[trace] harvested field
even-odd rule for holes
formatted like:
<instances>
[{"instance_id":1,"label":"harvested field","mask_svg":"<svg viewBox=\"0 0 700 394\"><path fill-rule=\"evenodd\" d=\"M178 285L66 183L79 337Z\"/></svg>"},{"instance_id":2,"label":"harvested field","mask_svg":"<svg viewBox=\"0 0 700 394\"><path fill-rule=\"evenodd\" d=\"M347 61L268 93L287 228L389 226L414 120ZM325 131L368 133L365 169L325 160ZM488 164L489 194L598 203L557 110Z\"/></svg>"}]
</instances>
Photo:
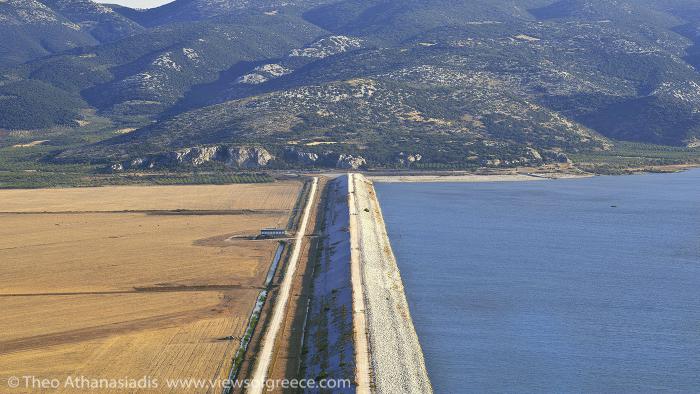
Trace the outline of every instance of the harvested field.
<instances>
[{"instance_id":1,"label":"harvested field","mask_svg":"<svg viewBox=\"0 0 700 394\"><path fill-rule=\"evenodd\" d=\"M0 368L3 376L26 375L63 379L68 376L84 376L94 378L151 377L164 383L164 379L196 378L209 379L225 377L237 341L221 341L216 338L242 332L249 312L244 306L257 294L252 290L227 293L186 294L182 293L161 294L141 300L136 296L115 296L99 303L100 311L89 327L59 331L66 327L50 325L57 333L11 341L4 340L1 346L14 345L0 356ZM60 300L49 297L39 301L47 304L48 309L63 308L57 312L77 313L71 319L64 317L62 323L74 327L80 325L70 320L81 320L79 313L94 314L90 300ZM36 318L46 321L38 312L23 321L37 323ZM79 306L69 307L69 301L76 301ZM68 389L57 392L75 392ZM121 323L108 323L116 319ZM136 304L142 306L130 310Z\"/></svg>"},{"instance_id":2,"label":"harvested field","mask_svg":"<svg viewBox=\"0 0 700 394\"><path fill-rule=\"evenodd\" d=\"M245 237L257 234L261 227L285 227L302 185L294 181L260 185L142 187L115 187L76 189L0 190L0 284L0 379L4 386L7 376L24 375L64 379L68 376L85 376L91 378L141 378L145 376L159 380L160 388L154 392L194 392L190 390L170 390L163 387L167 378L226 378L238 341L224 338L241 336L277 246L275 240L257 241ZM19 389L12 392L34 392Z\"/></svg>"},{"instance_id":3,"label":"harvested field","mask_svg":"<svg viewBox=\"0 0 700 394\"><path fill-rule=\"evenodd\" d=\"M26 294L62 292L86 292L120 290L131 290L136 287L214 285L255 285L265 273L274 253L275 243L234 239L229 242L225 239L238 235L255 234L264 226L286 225L286 215L209 215L205 216L157 215L126 213L114 214L106 213L90 214L40 214L32 215L0 214L0 284L0 294Z\"/></svg>"},{"instance_id":4,"label":"harvested field","mask_svg":"<svg viewBox=\"0 0 700 394\"><path fill-rule=\"evenodd\" d=\"M219 210L287 210L293 208L300 185L298 182L279 182L275 183L253 184L174 186L112 186L96 188L75 188L30 190L26 189L3 190L0 194L0 212L71 212L78 211L89 212L120 211Z\"/></svg>"}]
</instances>

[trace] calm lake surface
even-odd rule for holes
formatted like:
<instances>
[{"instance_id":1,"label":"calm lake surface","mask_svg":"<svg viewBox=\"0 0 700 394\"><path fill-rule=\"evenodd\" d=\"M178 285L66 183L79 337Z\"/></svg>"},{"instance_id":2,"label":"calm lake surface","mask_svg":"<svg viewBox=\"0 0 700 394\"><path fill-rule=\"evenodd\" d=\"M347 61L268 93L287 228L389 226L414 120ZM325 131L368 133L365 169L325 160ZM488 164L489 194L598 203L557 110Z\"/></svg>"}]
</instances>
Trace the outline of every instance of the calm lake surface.
<instances>
[{"instance_id":1,"label":"calm lake surface","mask_svg":"<svg viewBox=\"0 0 700 394\"><path fill-rule=\"evenodd\" d=\"M698 392L700 388L700 170L681 173L519 183L437 184L376 184L376 188L405 285L410 307L434 388L439 393L486 392Z\"/></svg>"}]
</instances>

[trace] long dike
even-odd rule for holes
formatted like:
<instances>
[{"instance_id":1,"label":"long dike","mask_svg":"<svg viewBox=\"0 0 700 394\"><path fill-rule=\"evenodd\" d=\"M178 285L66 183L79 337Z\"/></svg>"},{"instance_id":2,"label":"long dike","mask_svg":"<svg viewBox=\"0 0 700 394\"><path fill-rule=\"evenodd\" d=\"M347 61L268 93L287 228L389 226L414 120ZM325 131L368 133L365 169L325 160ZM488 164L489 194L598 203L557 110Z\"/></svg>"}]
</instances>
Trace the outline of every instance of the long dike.
<instances>
[{"instance_id":1,"label":"long dike","mask_svg":"<svg viewBox=\"0 0 700 394\"><path fill-rule=\"evenodd\" d=\"M361 174L348 174L348 202L350 214L351 260L353 299L353 320L355 331L355 359L357 392L394 393L433 393L432 388L425 365L423 353L411 317L400 273L386 230L380 206L372 183Z\"/></svg>"}]
</instances>

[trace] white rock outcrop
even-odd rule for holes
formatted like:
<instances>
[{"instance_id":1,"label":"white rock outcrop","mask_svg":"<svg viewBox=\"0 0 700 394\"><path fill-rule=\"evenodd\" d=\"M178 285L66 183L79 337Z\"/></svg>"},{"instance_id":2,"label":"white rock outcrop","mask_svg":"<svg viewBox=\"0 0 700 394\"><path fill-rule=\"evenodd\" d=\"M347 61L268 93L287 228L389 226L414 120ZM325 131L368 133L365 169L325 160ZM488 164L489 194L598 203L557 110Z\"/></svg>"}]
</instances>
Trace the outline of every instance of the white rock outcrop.
<instances>
[{"instance_id":1,"label":"white rock outcrop","mask_svg":"<svg viewBox=\"0 0 700 394\"><path fill-rule=\"evenodd\" d=\"M190 166L197 167L212 162L217 162L231 168L244 168L249 169L266 167L271 161L275 160L275 156L262 147L252 146L235 146L215 145L213 146L202 146L186 148L180 150L156 154L117 163L111 166L112 171L123 171L131 169L145 169L168 168L183 166Z\"/></svg>"}]
</instances>

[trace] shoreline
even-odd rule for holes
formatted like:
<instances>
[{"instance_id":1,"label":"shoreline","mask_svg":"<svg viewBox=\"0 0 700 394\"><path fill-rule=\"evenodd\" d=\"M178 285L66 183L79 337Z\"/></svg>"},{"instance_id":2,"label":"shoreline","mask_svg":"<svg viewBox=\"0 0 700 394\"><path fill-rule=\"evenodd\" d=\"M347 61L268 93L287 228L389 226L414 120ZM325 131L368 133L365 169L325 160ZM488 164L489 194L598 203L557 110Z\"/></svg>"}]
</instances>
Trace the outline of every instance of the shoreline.
<instances>
[{"instance_id":1,"label":"shoreline","mask_svg":"<svg viewBox=\"0 0 700 394\"><path fill-rule=\"evenodd\" d=\"M367 174L366 177L373 182L388 183L468 183L491 182L522 182L552 180L573 179L584 179L596 176L592 174L581 175L573 174L564 174L544 173L540 174L532 173L527 174L496 174L492 175L474 174L444 175L375 175Z\"/></svg>"},{"instance_id":2,"label":"shoreline","mask_svg":"<svg viewBox=\"0 0 700 394\"><path fill-rule=\"evenodd\" d=\"M372 173L365 173L366 178L374 182L385 183L480 183L503 182L525 182L536 181L569 180L593 178L600 176L626 176L656 174L671 174L689 171L700 168L698 165L674 165L670 166L666 166L639 168L630 168L626 172L618 174L578 173L540 172L536 172L505 174L470 174L460 173L448 174L450 173L423 175L418 173L410 174L372 175Z\"/></svg>"},{"instance_id":3,"label":"shoreline","mask_svg":"<svg viewBox=\"0 0 700 394\"><path fill-rule=\"evenodd\" d=\"M572 166L564 168L550 167L523 167L508 169L481 169L477 171L471 171L457 170L453 171L373 170L356 170L355 173L361 174L371 181L383 183L467 183L490 182L512 182L552 180L585 179L600 176L620 176L668 173L678 173L700 168L700 164L692 163L680 164L656 165L620 168L619 172L600 172L590 171ZM312 176L320 175L332 179L347 175L348 171L319 171L311 172L307 171L303 173Z\"/></svg>"},{"instance_id":4,"label":"shoreline","mask_svg":"<svg viewBox=\"0 0 700 394\"><path fill-rule=\"evenodd\" d=\"M433 393L432 386L427 371L421 346L413 324L400 273L388 236L381 211L372 182L360 174L348 174L349 191L348 204L350 211L350 235L354 253L351 259L354 273L352 279L353 293L362 291L362 302L353 302L355 337L360 336L360 341L356 343L356 369L359 384L364 384L369 377L369 387L362 385L358 387L358 392L396 393ZM367 345L363 341L362 335L366 335ZM369 353L369 361L364 357ZM366 346L363 350L358 345Z\"/></svg>"}]
</instances>

